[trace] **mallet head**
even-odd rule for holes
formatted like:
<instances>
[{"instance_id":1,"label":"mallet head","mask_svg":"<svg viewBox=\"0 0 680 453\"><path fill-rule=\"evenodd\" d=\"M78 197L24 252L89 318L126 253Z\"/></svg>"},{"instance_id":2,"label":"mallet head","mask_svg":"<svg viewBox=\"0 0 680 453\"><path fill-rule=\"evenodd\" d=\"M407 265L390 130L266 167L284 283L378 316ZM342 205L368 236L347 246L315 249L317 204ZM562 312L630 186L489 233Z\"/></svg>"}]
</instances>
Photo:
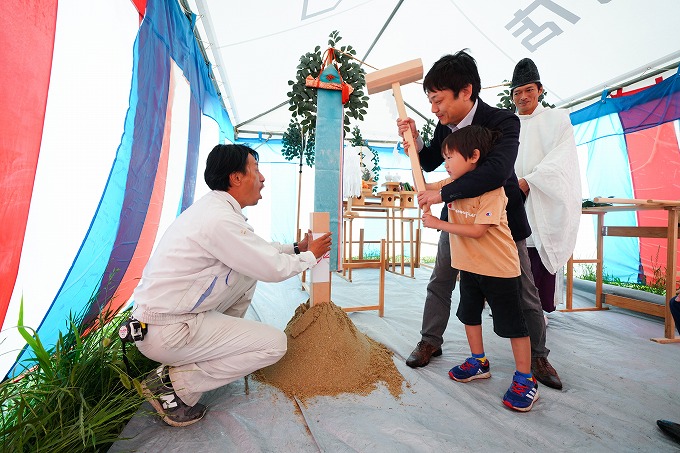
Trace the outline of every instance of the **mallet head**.
<instances>
[{"instance_id":1,"label":"mallet head","mask_svg":"<svg viewBox=\"0 0 680 453\"><path fill-rule=\"evenodd\" d=\"M365 78L368 94L372 94L391 89L394 82L403 85L423 78L423 67L422 60L419 58L379 70L366 75Z\"/></svg>"}]
</instances>

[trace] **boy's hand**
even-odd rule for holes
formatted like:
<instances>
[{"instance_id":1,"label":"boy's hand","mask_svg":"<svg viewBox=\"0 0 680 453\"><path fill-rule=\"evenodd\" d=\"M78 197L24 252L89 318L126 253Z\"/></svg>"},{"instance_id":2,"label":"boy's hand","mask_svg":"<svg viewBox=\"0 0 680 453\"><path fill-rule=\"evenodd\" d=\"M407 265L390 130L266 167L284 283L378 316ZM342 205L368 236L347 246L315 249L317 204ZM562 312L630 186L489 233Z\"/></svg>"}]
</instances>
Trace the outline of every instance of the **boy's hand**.
<instances>
[{"instance_id":1,"label":"boy's hand","mask_svg":"<svg viewBox=\"0 0 680 453\"><path fill-rule=\"evenodd\" d=\"M435 217L428 212L429 213L423 213L422 218L423 226L428 228L435 229L439 229L438 226L441 221L441 220L436 217Z\"/></svg>"}]
</instances>

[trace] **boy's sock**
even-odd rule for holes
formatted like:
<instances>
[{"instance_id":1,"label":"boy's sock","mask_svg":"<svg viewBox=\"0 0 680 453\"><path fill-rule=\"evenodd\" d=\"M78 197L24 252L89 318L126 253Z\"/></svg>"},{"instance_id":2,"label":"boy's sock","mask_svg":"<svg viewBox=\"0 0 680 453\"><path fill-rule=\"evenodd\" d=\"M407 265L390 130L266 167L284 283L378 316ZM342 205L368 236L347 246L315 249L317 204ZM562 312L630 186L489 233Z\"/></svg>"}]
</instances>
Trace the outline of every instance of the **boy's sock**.
<instances>
[{"instance_id":1,"label":"boy's sock","mask_svg":"<svg viewBox=\"0 0 680 453\"><path fill-rule=\"evenodd\" d=\"M486 364L487 360L487 359L484 352L480 353L482 354L476 354L472 353L472 357L474 358L482 364Z\"/></svg>"},{"instance_id":2,"label":"boy's sock","mask_svg":"<svg viewBox=\"0 0 680 453\"><path fill-rule=\"evenodd\" d=\"M516 370L515 373L515 374L523 377L529 380L533 380L535 381L531 372L527 374L528 373L522 373Z\"/></svg>"}]
</instances>

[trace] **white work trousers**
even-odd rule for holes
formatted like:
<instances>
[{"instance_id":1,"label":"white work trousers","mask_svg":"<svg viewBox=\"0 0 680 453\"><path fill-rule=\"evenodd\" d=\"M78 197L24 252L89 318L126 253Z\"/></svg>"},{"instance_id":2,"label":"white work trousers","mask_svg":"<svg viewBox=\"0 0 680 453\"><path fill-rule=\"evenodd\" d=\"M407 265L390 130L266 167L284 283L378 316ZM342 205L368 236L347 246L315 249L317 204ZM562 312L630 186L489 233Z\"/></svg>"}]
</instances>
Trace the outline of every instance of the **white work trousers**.
<instances>
[{"instance_id":1,"label":"white work trousers","mask_svg":"<svg viewBox=\"0 0 680 453\"><path fill-rule=\"evenodd\" d=\"M286 353L287 341L285 333L271 326L255 321L242 319L251 302L255 287L251 280L250 286L234 293L243 295L236 300L226 301L215 310L197 314L194 318L186 322L164 325L148 325L148 331L144 339L135 343L142 354L151 359L170 366L170 377L175 392L185 404L192 406L196 404L204 392L223 386L252 372L277 362Z\"/></svg>"}]
</instances>

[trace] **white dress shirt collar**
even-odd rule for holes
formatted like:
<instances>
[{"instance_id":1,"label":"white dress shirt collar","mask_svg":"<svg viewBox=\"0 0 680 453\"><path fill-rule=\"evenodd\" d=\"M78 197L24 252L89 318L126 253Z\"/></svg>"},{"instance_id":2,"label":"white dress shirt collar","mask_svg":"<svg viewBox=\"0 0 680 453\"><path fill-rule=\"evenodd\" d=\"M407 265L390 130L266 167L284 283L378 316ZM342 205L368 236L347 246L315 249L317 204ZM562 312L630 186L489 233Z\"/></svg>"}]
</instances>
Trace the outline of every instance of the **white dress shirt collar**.
<instances>
[{"instance_id":1,"label":"white dress shirt collar","mask_svg":"<svg viewBox=\"0 0 680 453\"><path fill-rule=\"evenodd\" d=\"M472 108L464 118L461 122L456 125L446 125L453 131L454 131L470 125L471 125L478 106L479 99L477 99L474 104Z\"/></svg>"}]
</instances>

